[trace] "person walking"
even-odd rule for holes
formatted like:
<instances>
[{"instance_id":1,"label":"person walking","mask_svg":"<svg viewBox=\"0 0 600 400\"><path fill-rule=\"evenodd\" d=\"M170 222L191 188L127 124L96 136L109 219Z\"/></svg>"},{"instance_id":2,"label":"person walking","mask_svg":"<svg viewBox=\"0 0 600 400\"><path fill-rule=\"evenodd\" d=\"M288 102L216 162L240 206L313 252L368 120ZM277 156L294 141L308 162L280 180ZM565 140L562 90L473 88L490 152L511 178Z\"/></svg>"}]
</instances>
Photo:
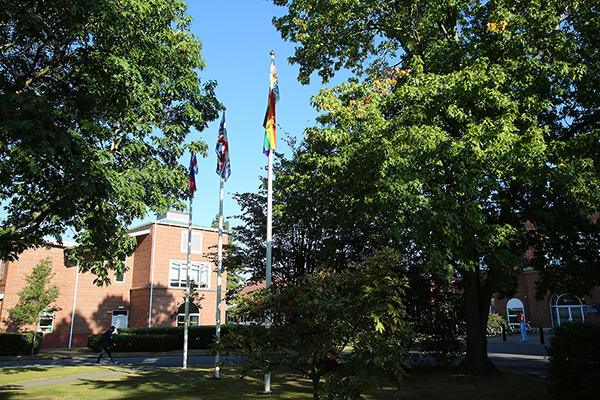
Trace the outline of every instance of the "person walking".
<instances>
[{"instance_id":1,"label":"person walking","mask_svg":"<svg viewBox=\"0 0 600 400\"><path fill-rule=\"evenodd\" d=\"M104 353L107 353L113 364L118 364L118 360L114 360L112 356L112 350L116 345L113 338L113 334L115 330L115 326L111 326L109 330L105 331L101 336L102 345L103 347L97 359L96 363L99 363Z\"/></svg>"}]
</instances>

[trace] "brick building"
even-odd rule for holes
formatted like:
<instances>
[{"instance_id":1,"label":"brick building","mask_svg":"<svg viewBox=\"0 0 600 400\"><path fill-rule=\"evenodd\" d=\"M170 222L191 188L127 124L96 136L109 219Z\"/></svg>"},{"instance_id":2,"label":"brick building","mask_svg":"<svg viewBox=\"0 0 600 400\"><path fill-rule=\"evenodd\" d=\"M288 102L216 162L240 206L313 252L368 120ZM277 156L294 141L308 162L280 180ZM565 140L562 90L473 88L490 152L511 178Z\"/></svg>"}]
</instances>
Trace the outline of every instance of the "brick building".
<instances>
[{"instance_id":1,"label":"brick building","mask_svg":"<svg viewBox=\"0 0 600 400\"><path fill-rule=\"evenodd\" d=\"M547 328L556 327L570 321L582 321L600 324L600 288L596 287L592 291L590 296L579 297L565 293L547 293L542 300L537 300L535 296L538 273L532 269L524 271L519 277L517 292L510 298L500 298L496 294L492 299L490 312L500 314L512 325L518 325L517 314L521 311L526 322L532 327L542 327Z\"/></svg>"},{"instance_id":2,"label":"brick building","mask_svg":"<svg viewBox=\"0 0 600 400\"><path fill-rule=\"evenodd\" d=\"M65 249L70 246L54 244L49 247L27 250L15 262L3 262L0 266L0 332L6 328L4 321L8 316L8 310L18 303L18 293L25 284L24 279L41 259L50 258L55 275L51 282L60 288L60 296L54 304L56 311L47 313L41 320L37 330L44 332L43 348L86 347L88 335L101 332L113 325L120 327L165 327L183 323L183 308L185 289L188 235L188 213L168 212L154 222L141 225L131 230L130 235L136 238L138 245L133 254L125 260L128 270L123 276L111 276L111 286L98 288L93 282L93 274L79 272L77 266L65 263ZM198 284L198 293L203 297L199 304L190 306L190 324L195 325L214 325L216 321L217 284L216 259L219 230L194 226L192 232L190 279ZM225 317L225 302L222 294L220 307L223 321ZM225 286L227 273L223 272L222 281ZM228 242L225 234L222 241Z\"/></svg>"}]
</instances>

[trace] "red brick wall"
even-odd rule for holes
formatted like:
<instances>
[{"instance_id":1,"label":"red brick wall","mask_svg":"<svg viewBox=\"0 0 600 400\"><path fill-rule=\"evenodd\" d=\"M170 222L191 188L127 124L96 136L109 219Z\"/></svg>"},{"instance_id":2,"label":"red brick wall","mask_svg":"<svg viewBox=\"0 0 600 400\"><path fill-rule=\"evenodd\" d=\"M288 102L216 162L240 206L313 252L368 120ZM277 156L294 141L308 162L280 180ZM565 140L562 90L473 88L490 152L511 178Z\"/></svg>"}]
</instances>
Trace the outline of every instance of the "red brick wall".
<instances>
[{"instance_id":1,"label":"red brick wall","mask_svg":"<svg viewBox=\"0 0 600 400\"><path fill-rule=\"evenodd\" d=\"M522 301L524 306L526 321L533 327L552 327L551 310L550 303L552 293L547 293L542 300L535 299L536 287L536 281L539 274L535 271L524 271L519 278L518 290L513 297ZM506 305L509 299L500 299L494 294L495 312L501 315L506 319ZM589 305L600 304L600 288L596 288L592 291L591 296L584 296L584 304ZM600 323L600 314L585 314L585 322Z\"/></svg>"},{"instance_id":2,"label":"red brick wall","mask_svg":"<svg viewBox=\"0 0 600 400\"><path fill-rule=\"evenodd\" d=\"M59 309L55 313L53 332L44 334L43 348L58 347L67 347L71 324L77 270L75 266L66 267L64 261L64 253L61 247L52 247L27 250L19 256L18 260L8 264L6 280L5 297L3 302L0 329L6 329L4 319L9 316L7 310L18 304L18 293L25 285L25 278L37 263L46 257L50 258L55 275L50 282L59 286L60 296L53 305ZM93 282L94 276L88 273L80 273L78 278L73 329L73 337L77 336L77 343L71 343L75 346L79 344L84 345L89 334L100 332L110 327L112 314L108 314L122 305L125 309L129 309L129 288L131 284L131 273L126 273L124 283L114 283L107 287L98 287ZM31 326L25 329L35 329Z\"/></svg>"},{"instance_id":3,"label":"red brick wall","mask_svg":"<svg viewBox=\"0 0 600 400\"><path fill-rule=\"evenodd\" d=\"M55 275L52 281L60 290L52 333L45 334L42 347L47 348L68 347L75 290L75 283L77 279L77 289L73 327L72 347L85 346L89 335L93 333L100 333L111 326L113 310L129 310L128 327L148 327L148 312L150 304L150 290L153 242L156 234L153 282L152 309L152 326L175 326L176 322L171 316L183 302L185 289L168 288L169 264L171 260L186 261L187 254L181 252L181 232L188 228L157 223L151 225L151 233L137 237L138 245L133 255L127 259L126 265L129 269L125 275L125 283L115 283L111 275L112 284L107 287L99 287L94 284L94 275L80 272L77 278L77 267L65 267L63 249L58 246L25 251L16 262L7 263L3 281L5 285L5 297L0 310L0 320L6 318L8 309L12 308L18 301L17 293L25 285L24 278L41 259L50 257ZM210 263L209 288L198 290L204 297L200 305L201 309L200 324L215 324L217 275L214 261L216 257L218 235L217 231L194 229L203 233L202 254L192 254L192 261ZM226 285L226 273L222 273L221 321L225 321L225 306L224 297ZM0 322L0 329L5 329L4 325ZM224 242L228 241L225 234Z\"/></svg>"},{"instance_id":4,"label":"red brick wall","mask_svg":"<svg viewBox=\"0 0 600 400\"><path fill-rule=\"evenodd\" d=\"M176 288L169 288L169 269L170 261L187 261L187 253L181 251L181 232L188 232L186 227L163 225L159 223L157 227L154 273L153 324L160 326L175 326L175 320L165 319L163 313L174 313L183 302L185 290ZM218 231L194 229L195 232L202 232L202 254L191 253L191 261L210 263L209 289L199 289L198 292L205 297L201 302L200 325L216 324L216 299L217 277L216 266L214 262L217 256ZM225 315L224 289L222 289L221 308L222 322ZM225 271L222 275L222 288L226 286L226 274ZM227 236L223 235L224 244L227 240Z\"/></svg>"}]
</instances>

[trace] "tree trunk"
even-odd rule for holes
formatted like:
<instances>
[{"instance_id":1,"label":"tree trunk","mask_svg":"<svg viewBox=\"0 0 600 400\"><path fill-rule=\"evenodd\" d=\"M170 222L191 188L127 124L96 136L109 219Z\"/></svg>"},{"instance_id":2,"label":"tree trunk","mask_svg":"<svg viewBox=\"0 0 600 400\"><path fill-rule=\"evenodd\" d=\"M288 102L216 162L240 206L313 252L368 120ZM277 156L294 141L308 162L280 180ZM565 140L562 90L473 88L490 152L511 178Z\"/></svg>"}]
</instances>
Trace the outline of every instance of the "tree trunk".
<instances>
[{"instance_id":1,"label":"tree trunk","mask_svg":"<svg viewBox=\"0 0 600 400\"><path fill-rule=\"evenodd\" d=\"M35 346L36 342L36 335L37 333L34 329L33 334L32 343L31 354L32 355L34 355Z\"/></svg>"},{"instance_id":2,"label":"tree trunk","mask_svg":"<svg viewBox=\"0 0 600 400\"><path fill-rule=\"evenodd\" d=\"M473 374L489 374L497 371L495 366L488 357L487 350L487 340L486 331L490 300L490 295L482 288L478 270L461 273L463 279L464 287L466 327L466 355L460 365L461 369Z\"/></svg>"},{"instance_id":3,"label":"tree trunk","mask_svg":"<svg viewBox=\"0 0 600 400\"><path fill-rule=\"evenodd\" d=\"M319 400L319 391L320 375L314 374L313 373L312 379L313 395L313 399L315 400Z\"/></svg>"}]
</instances>

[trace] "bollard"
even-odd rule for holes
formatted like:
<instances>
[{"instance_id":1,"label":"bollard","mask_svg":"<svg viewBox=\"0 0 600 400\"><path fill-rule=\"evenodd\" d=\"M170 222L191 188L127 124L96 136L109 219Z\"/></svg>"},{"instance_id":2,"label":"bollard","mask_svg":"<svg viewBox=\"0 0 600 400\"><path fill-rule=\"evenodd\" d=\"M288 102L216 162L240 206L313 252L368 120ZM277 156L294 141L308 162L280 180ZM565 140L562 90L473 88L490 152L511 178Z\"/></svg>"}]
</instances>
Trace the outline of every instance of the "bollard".
<instances>
[{"instance_id":1,"label":"bollard","mask_svg":"<svg viewBox=\"0 0 600 400\"><path fill-rule=\"evenodd\" d=\"M503 342L506 342L507 340L506 331L504 326L502 326L502 338Z\"/></svg>"},{"instance_id":2,"label":"bollard","mask_svg":"<svg viewBox=\"0 0 600 400\"><path fill-rule=\"evenodd\" d=\"M542 344L546 343L544 341L544 334L543 327L541 327L539 328L540 336L540 344L544 345Z\"/></svg>"}]
</instances>

